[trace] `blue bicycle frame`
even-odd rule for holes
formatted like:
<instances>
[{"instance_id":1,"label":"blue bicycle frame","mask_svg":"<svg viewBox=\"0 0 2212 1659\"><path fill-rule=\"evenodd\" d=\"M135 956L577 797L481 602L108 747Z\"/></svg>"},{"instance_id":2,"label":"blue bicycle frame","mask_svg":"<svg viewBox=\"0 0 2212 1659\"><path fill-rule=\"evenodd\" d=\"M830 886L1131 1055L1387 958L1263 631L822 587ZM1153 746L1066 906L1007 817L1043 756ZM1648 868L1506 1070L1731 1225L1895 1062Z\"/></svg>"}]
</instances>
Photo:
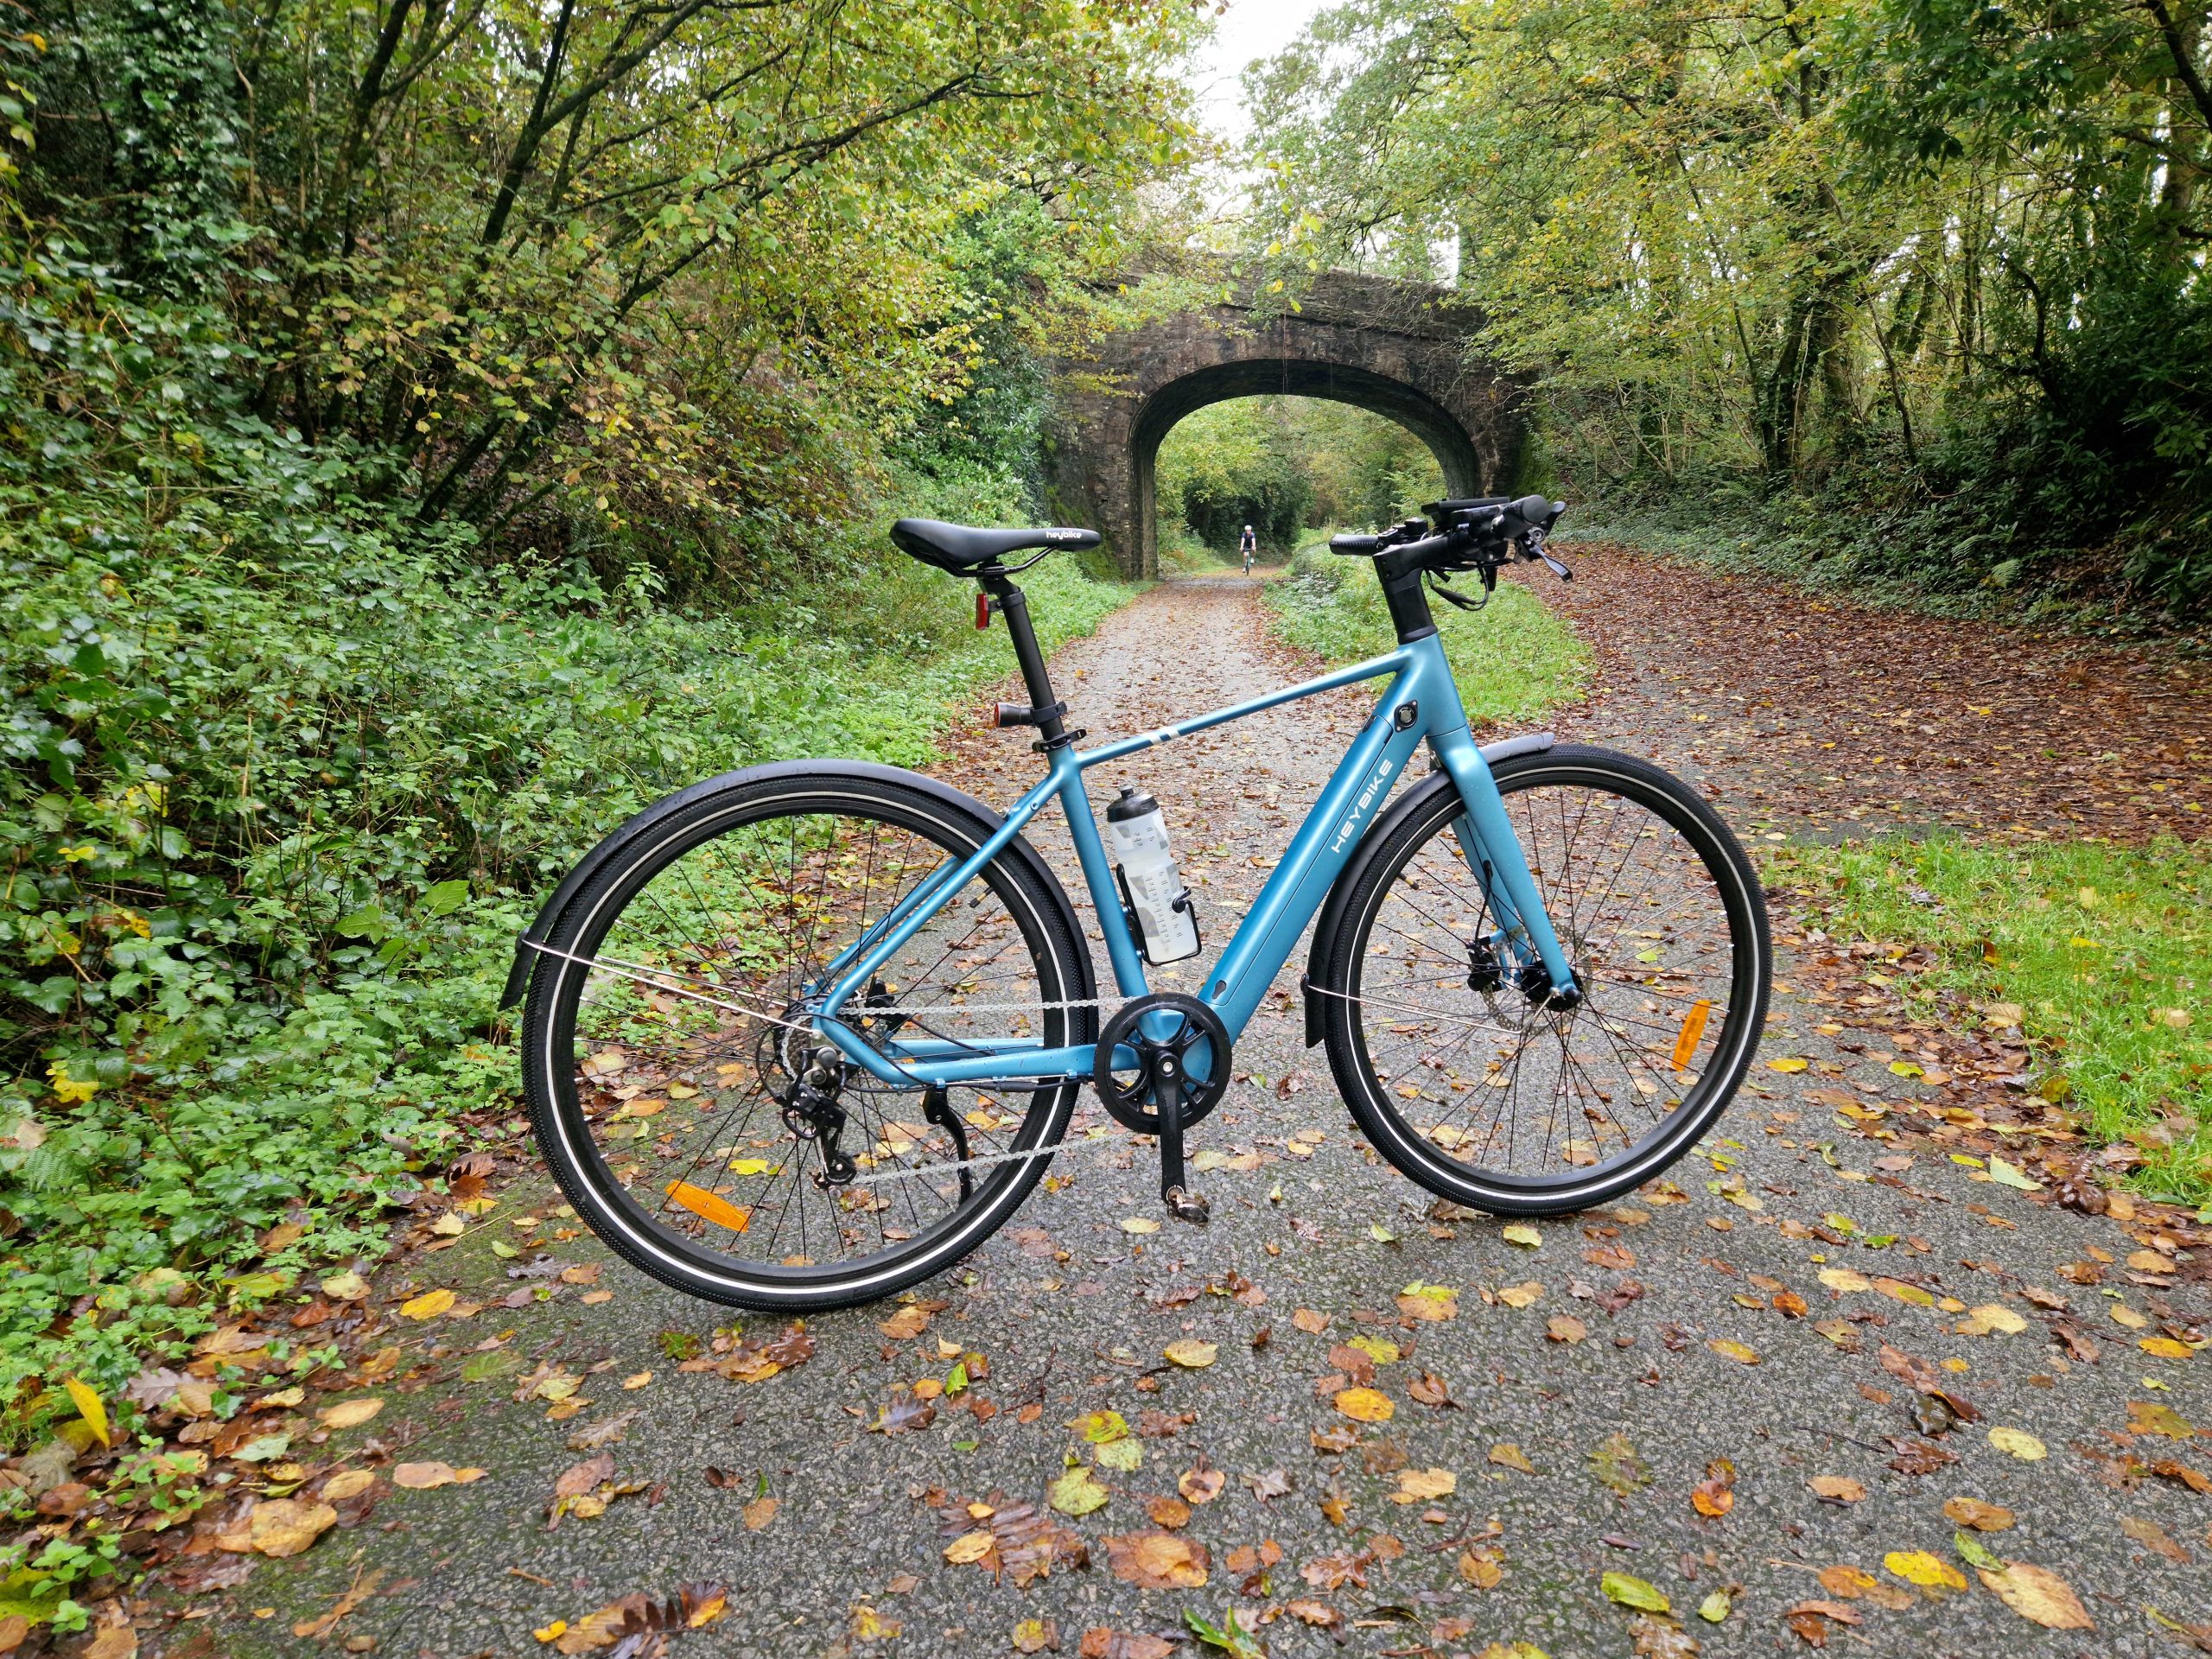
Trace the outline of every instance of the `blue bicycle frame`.
<instances>
[{"instance_id":1,"label":"blue bicycle frame","mask_svg":"<svg viewBox=\"0 0 2212 1659\"><path fill-rule=\"evenodd\" d=\"M1433 632L1384 655L1238 704L1085 751L1067 743L1049 750L1047 775L1010 810L995 833L963 861L941 866L828 964L816 984L829 987L812 1013L821 1033L854 1064L887 1084L912 1087L1091 1076L1095 1045L1044 1047L1039 1039L889 1039L878 1047L843 1021L839 1012L908 939L970 881L1056 797L1061 803L1098 918L1119 991L1130 999L1148 994L1144 961L1128 925L1084 779L1090 767L1303 698L1386 675L1395 677L1205 979L1201 993L1232 1039L1240 1034L1376 818L1395 781L1424 740L1456 785L1465 810L1454 825L1461 850L1485 891L1500 928L1491 939L1519 966L1540 961L1551 986L1573 992L1574 979L1481 752L1474 741L1440 641Z\"/></svg>"}]
</instances>

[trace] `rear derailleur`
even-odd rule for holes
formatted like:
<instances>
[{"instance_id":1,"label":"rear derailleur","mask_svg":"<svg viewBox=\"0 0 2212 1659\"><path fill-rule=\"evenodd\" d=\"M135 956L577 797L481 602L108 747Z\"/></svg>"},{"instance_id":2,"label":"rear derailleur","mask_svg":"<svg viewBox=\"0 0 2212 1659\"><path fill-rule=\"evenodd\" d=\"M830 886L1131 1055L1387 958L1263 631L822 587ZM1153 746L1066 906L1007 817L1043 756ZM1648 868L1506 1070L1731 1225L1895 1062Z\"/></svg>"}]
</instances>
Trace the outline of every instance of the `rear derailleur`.
<instances>
[{"instance_id":1,"label":"rear derailleur","mask_svg":"<svg viewBox=\"0 0 2212 1659\"><path fill-rule=\"evenodd\" d=\"M836 1049L824 1044L813 1051L805 1067L780 1096L782 1122L795 1139L817 1141L821 1154L821 1166L810 1178L819 1190L850 1184L858 1172L855 1158L839 1146L839 1138L849 1121L838 1099L845 1077L846 1065Z\"/></svg>"},{"instance_id":2,"label":"rear derailleur","mask_svg":"<svg viewBox=\"0 0 2212 1659\"><path fill-rule=\"evenodd\" d=\"M1201 1225L1211 1217L1205 1198L1186 1187L1183 1133L1211 1112L1224 1095L1230 1075L1231 1041L1220 1018L1208 1004L1180 994L1158 993L1126 1002L1106 1023L1096 1043L1093 1086L1110 1116L1136 1133L1158 1135L1161 1157L1160 1193L1173 1218ZM1114 1065L1116 1049L1133 1052L1135 1065Z\"/></svg>"}]
</instances>

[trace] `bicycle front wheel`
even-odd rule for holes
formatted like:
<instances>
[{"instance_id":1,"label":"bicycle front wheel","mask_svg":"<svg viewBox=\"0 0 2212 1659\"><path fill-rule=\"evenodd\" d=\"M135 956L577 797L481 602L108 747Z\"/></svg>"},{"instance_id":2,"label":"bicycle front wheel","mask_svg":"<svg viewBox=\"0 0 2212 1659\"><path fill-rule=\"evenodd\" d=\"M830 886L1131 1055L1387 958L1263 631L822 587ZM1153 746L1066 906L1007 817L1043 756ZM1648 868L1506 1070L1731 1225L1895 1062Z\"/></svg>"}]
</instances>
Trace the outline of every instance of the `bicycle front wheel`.
<instances>
[{"instance_id":1,"label":"bicycle front wheel","mask_svg":"<svg viewBox=\"0 0 2212 1659\"><path fill-rule=\"evenodd\" d=\"M1407 1176L1447 1198L1499 1213L1561 1213L1618 1197L1669 1166L1707 1133L1748 1071L1766 1010L1772 968L1763 892L1745 851L1710 807L1672 775L1630 756L1574 745L1499 762L1494 779L1583 995L1576 1007L1554 1012L1516 988L1516 961L1498 942L1499 923L1459 842L1459 795L1441 779L1360 857L1326 965L1325 1036L1338 1085L1368 1139Z\"/></svg>"},{"instance_id":2,"label":"bicycle front wheel","mask_svg":"<svg viewBox=\"0 0 2212 1659\"><path fill-rule=\"evenodd\" d=\"M872 766L766 767L703 786L622 838L550 929L533 977L524 1025L525 1089L543 1155L579 1213L614 1251L656 1279L702 1297L741 1306L801 1312L879 1299L944 1269L996 1230L1035 1184L1064 1134L1078 1084L1057 1079L930 1092L884 1082L836 1057L810 1022L810 1008L902 899L975 853L995 827L986 809L927 780ZM1026 844L1017 841L904 943L848 1011L848 1023L879 1049L926 1040L947 1054L1009 1044L1054 1047L1092 1040L1096 1024L1088 955L1068 899Z\"/></svg>"}]
</instances>

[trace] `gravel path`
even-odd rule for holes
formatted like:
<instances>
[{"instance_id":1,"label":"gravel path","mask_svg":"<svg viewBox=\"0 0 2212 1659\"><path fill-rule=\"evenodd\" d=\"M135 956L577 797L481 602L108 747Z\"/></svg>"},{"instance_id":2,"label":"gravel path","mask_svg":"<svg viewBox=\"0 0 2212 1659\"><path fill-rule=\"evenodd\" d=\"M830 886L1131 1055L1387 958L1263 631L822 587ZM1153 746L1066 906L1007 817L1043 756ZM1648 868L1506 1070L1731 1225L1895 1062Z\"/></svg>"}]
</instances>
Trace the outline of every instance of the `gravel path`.
<instances>
[{"instance_id":1,"label":"gravel path","mask_svg":"<svg viewBox=\"0 0 2212 1659\"><path fill-rule=\"evenodd\" d=\"M680 1656L994 1653L1157 1656L1236 1613L1269 1654L1482 1655L1491 1643L1533 1643L1555 1658L1838 1650L1886 1655L2145 1655L2183 1650L2145 1612L2212 1622L2212 1353L2162 1359L2138 1341L2202 1333L2207 1249L2148 1214L2088 1217L1993 1179L1984 1163L2012 1146L1972 1111L1913 1113L1886 1061L1936 1033L1905 1029L1881 974L1788 938L1768 1054L1805 1058L1802 1073L1766 1071L1671 1185L1510 1243L1497 1222L1447 1213L1359 1147L1283 984L1237 1048L1232 1096L1193 1139L1214 1224L1132 1236L1122 1219L1159 1217L1152 1162L1117 1131L1080 1145L1007 1230L886 1333L893 1305L812 1320L812 1357L757 1383L679 1368L729 1317L632 1274L558 1213L540 1176L495 1179L496 1208L378 1286L382 1414L321 1446L378 1473L311 1551L237 1574L246 1556L195 1552L170 1569L200 1616L149 1639L150 1651L228 1656L345 1649L449 1659L555 1651L595 1608L701 1581L728 1586L728 1613L669 1645ZM1126 772L1161 798L1211 938L1223 939L1365 711L1347 694L1304 703L1145 754ZM1264 636L1255 584L1229 577L1156 588L1058 660L1058 688L1096 740L1224 702L1299 671ZM1764 823L1726 755L1697 753L1713 708L1691 641L1680 637L1561 729L1694 766L1738 822ZM2014 1525L1974 1535L1993 1556L2047 1567L2073 1587L2094 1629L2050 1631L2011 1610L1953 1548L1962 1498L2011 1511ZM1002 802L1033 774L1017 734L958 741L944 775ZM547 1520L557 1479L603 1449L615 1492L602 1514ZM957 1361L971 1381L908 1433L870 1432L896 1389L942 1383ZM1355 1424L1330 1396L1368 1362L1394 1416ZM1043 1510L1047 1487L1081 1464L1108 1498L1079 1519ZM569 1278L513 1280L491 1244L529 1236ZM392 1305L430 1287L454 1287L474 1316L415 1324ZM486 1473L467 1484L394 1491L396 1465L434 1460ZM1641 1616L1602 1592L1609 1572L1646 1580L1673 1614ZM1206 1370L1166 1366L1163 1346L1188 1337L1219 1345ZM371 1590L322 1637L292 1636L359 1583ZM1004 1570L958 1560L976 1532L993 1533ZM1084 1426L1113 1412L1128 1436L1093 1445ZM1397 1299L1416 1282L1457 1293L1410 1311ZM551 1296L511 1312L498 1299L518 1284ZM1180 1584L1141 1588L1139 1559Z\"/></svg>"}]
</instances>

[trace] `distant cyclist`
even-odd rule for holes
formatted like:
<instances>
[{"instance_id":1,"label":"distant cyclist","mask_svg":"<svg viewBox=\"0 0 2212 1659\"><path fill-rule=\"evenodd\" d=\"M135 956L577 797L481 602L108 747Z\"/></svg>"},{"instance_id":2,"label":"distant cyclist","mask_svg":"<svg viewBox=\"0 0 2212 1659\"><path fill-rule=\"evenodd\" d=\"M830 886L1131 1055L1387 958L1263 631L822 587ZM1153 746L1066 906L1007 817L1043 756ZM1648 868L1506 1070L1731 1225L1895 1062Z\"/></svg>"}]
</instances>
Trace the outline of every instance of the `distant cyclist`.
<instances>
[{"instance_id":1,"label":"distant cyclist","mask_svg":"<svg viewBox=\"0 0 2212 1659\"><path fill-rule=\"evenodd\" d=\"M1253 526L1247 524L1243 529L1240 543L1243 574L1249 575L1256 551L1256 536Z\"/></svg>"}]
</instances>

